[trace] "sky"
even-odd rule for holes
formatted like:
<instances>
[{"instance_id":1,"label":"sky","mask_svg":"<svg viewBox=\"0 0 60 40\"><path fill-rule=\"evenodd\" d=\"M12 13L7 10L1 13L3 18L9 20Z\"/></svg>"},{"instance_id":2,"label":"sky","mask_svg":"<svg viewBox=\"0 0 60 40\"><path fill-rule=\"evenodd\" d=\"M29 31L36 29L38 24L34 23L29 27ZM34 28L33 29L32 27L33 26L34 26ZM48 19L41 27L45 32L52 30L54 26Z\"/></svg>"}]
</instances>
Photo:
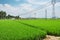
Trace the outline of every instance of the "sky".
<instances>
[{"instance_id":1,"label":"sky","mask_svg":"<svg viewBox=\"0 0 60 40\"><path fill-rule=\"evenodd\" d=\"M0 0L0 12L1 10L6 11L7 15L10 15L24 17L37 17L38 18L39 17L44 18L45 16L45 11L47 8L47 15L49 18L52 17L52 7L51 0ZM55 15L56 17L60 17L60 10L59 12L60 8L60 0L56 0L55 9Z\"/></svg>"}]
</instances>

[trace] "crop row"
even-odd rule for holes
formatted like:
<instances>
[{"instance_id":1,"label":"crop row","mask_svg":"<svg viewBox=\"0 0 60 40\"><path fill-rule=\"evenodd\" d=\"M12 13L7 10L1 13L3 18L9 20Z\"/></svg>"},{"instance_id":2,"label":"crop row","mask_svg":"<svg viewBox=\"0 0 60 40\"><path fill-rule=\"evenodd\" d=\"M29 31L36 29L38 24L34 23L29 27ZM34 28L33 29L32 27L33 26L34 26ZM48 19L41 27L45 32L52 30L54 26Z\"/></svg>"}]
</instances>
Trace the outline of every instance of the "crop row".
<instances>
[{"instance_id":1,"label":"crop row","mask_svg":"<svg viewBox=\"0 0 60 40\"><path fill-rule=\"evenodd\" d=\"M30 27L30 26L19 23L20 21L17 22L13 20L0 20L0 40L38 40L46 36L46 32L43 31L35 28Z\"/></svg>"},{"instance_id":2,"label":"crop row","mask_svg":"<svg viewBox=\"0 0 60 40\"><path fill-rule=\"evenodd\" d=\"M33 27L46 31L44 32L48 32L46 33L50 35L60 36L60 19L46 19L48 20L41 19L38 19L34 20L21 20L19 21L28 25L31 25L32 27L35 26Z\"/></svg>"}]
</instances>

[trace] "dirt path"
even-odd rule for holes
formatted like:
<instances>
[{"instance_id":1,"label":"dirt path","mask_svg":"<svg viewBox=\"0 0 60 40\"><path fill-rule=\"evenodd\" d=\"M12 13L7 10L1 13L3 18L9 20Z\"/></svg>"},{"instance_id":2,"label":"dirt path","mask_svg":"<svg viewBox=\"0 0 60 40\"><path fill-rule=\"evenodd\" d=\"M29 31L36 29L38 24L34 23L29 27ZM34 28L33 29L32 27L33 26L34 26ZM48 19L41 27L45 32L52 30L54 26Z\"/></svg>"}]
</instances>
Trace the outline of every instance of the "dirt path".
<instances>
[{"instance_id":1,"label":"dirt path","mask_svg":"<svg viewBox=\"0 0 60 40\"><path fill-rule=\"evenodd\" d=\"M46 38L42 40L60 40L60 37L53 36L47 35L46 34Z\"/></svg>"}]
</instances>

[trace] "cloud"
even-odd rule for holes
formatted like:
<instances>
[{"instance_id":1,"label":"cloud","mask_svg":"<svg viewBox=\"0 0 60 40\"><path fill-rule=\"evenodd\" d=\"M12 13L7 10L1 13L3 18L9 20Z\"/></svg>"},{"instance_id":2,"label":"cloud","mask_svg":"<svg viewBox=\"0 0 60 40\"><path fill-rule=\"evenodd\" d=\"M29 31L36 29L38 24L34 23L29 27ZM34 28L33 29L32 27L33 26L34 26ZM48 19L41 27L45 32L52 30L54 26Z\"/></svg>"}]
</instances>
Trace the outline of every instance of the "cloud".
<instances>
[{"instance_id":1,"label":"cloud","mask_svg":"<svg viewBox=\"0 0 60 40\"><path fill-rule=\"evenodd\" d=\"M35 9L31 7L33 6L29 4L22 4L16 7L12 6L8 4L0 4L0 12L2 10L7 12L7 16L8 14L16 16L19 15L20 17L20 14L23 14L30 11L34 10Z\"/></svg>"},{"instance_id":2,"label":"cloud","mask_svg":"<svg viewBox=\"0 0 60 40\"><path fill-rule=\"evenodd\" d=\"M31 11L34 9L31 4L28 4L24 3L26 4L22 4L19 6L21 9L21 10L26 12Z\"/></svg>"},{"instance_id":3,"label":"cloud","mask_svg":"<svg viewBox=\"0 0 60 40\"><path fill-rule=\"evenodd\" d=\"M56 0L56 2L60 2L60 0Z\"/></svg>"},{"instance_id":4,"label":"cloud","mask_svg":"<svg viewBox=\"0 0 60 40\"><path fill-rule=\"evenodd\" d=\"M51 1L50 3L51 0L27 0L28 3L33 5L34 8L40 9L45 8L51 5Z\"/></svg>"},{"instance_id":5,"label":"cloud","mask_svg":"<svg viewBox=\"0 0 60 40\"><path fill-rule=\"evenodd\" d=\"M41 5L46 4L49 0L48 1L46 0L27 0L28 2L29 3L34 4L38 5L36 4Z\"/></svg>"},{"instance_id":6,"label":"cloud","mask_svg":"<svg viewBox=\"0 0 60 40\"><path fill-rule=\"evenodd\" d=\"M59 2L55 4L57 5L55 6L60 6L60 2Z\"/></svg>"},{"instance_id":7,"label":"cloud","mask_svg":"<svg viewBox=\"0 0 60 40\"><path fill-rule=\"evenodd\" d=\"M6 11L8 13L6 14L10 14L13 15L16 11L17 9L14 7L8 4L0 4L0 10ZM2 5L2 6L1 7L1 5Z\"/></svg>"},{"instance_id":8,"label":"cloud","mask_svg":"<svg viewBox=\"0 0 60 40\"><path fill-rule=\"evenodd\" d=\"M48 14L48 17L51 17L52 16L52 7L51 7L51 3L43 2L42 1L36 1L36 0L27 0L28 1L28 3L24 3L17 6L13 6L9 4L0 4L0 12L2 10L7 12L7 16L8 14L16 16L18 15L22 17L35 17L36 16L36 17L45 17L45 7L48 7L47 9L49 14ZM60 8L60 3L58 3L56 4L56 15L58 15L59 16L60 15L59 13L60 13L59 8ZM38 9L40 9L39 12ZM36 13L36 15L34 13ZM45 4L46 3L46 4ZM50 6L49 5L50 5ZM48 6L49 6L49 7ZM41 9L40 8L41 8ZM43 9L42 8L43 8ZM42 9L42 10L41 9ZM57 14L58 13L58 14Z\"/></svg>"}]
</instances>

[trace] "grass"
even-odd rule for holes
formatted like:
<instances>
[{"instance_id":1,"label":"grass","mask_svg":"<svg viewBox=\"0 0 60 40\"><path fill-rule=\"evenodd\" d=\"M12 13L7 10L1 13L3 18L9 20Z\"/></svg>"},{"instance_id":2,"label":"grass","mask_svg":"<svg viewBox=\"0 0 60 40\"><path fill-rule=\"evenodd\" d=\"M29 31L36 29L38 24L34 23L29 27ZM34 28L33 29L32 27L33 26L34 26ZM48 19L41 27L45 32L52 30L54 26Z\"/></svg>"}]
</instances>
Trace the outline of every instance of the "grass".
<instances>
[{"instance_id":1,"label":"grass","mask_svg":"<svg viewBox=\"0 0 60 40\"><path fill-rule=\"evenodd\" d=\"M44 19L34 19L36 20L32 19L34 20L21 20L19 21L28 25L31 25L32 27L35 26L33 27L41 30L45 30L43 31L47 32L48 35L51 35L60 36L60 19L46 19L48 20Z\"/></svg>"},{"instance_id":2,"label":"grass","mask_svg":"<svg viewBox=\"0 0 60 40\"><path fill-rule=\"evenodd\" d=\"M0 20L0 40L38 40L41 39L46 36L46 32L42 30L34 28L24 24L20 23L20 21L17 21L17 20ZM26 21L24 21L24 23L29 23L29 21L26 20ZM30 20L30 21L32 21ZM30 23L32 23L30 22ZM22 21L21 21L22 22ZM33 24L33 23L32 24Z\"/></svg>"},{"instance_id":3,"label":"grass","mask_svg":"<svg viewBox=\"0 0 60 40\"><path fill-rule=\"evenodd\" d=\"M47 35L51 35L60 36L60 19L46 19L48 20L44 19L30 19L32 20L28 19L30 20L24 19L26 20L0 20L0 40L42 40L42 38L43 38Z\"/></svg>"}]
</instances>

